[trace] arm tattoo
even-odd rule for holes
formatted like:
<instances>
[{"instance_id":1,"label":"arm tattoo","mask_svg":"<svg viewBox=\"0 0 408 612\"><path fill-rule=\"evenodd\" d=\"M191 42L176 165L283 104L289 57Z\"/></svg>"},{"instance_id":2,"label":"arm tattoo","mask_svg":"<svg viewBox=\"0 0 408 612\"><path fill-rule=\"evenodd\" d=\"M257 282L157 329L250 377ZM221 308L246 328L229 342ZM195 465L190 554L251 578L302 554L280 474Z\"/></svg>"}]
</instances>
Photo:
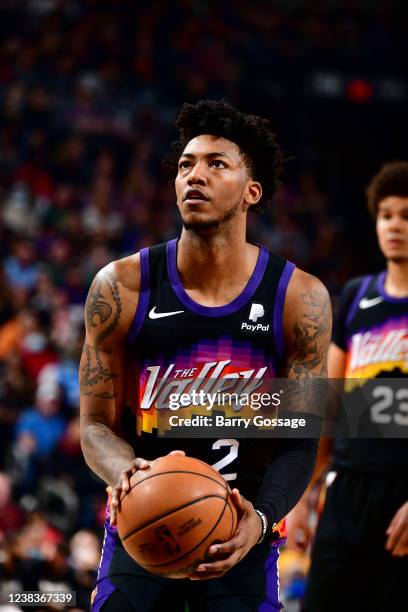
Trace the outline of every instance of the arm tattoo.
<instances>
[{"instance_id":1,"label":"arm tattoo","mask_svg":"<svg viewBox=\"0 0 408 612\"><path fill-rule=\"evenodd\" d=\"M122 308L118 285L113 275L106 276L106 284L110 291L114 305L113 309L102 292L102 283L100 280L91 291L86 302L85 311L85 316L86 324L88 329L102 325L110 320L110 323L98 333L93 346L89 344L85 344L83 351L85 358L85 362L81 370L81 392L86 395L102 399L113 399L117 394L109 391L96 392L91 389L94 385L112 380L118 376L108 367L104 367L101 354L111 352L103 347L103 343L106 339L118 326Z\"/></svg>"},{"instance_id":2,"label":"arm tattoo","mask_svg":"<svg viewBox=\"0 0 408 612\"><path fill-rule=\"evenodd\" d=\"M106 302L101 289L102 283L100 280L94 289L91 288L85 308L86 324L88 328L96 327L98 323L97 319L99 318L99 324L103 324L108 320L112 313L112 307Z\"/></svg>"},{"instance_id":3,"label":"arm tattoo","mask_svg":"<svg viewBox=\"0 0 408 612\"><path fill-rule=\"evenodd\" d=\"M97 474L108 484L115 485L119 477L120 473L128 468L130 464L135 458L134 452L130 444L118 436L108 427L102 423L90 423L84 430L82 438L82 446L85 458L88 464L91 468Z\"/></svg>"},{"instance_id":4,"label":"arm tattoo","mask_svg":"<svg viewBox=\"0 0 408 612\"><path fill-rule=\"evenodd\" d=\"M286 368L286 376L290 379L295 381L296 385L290 385L289 401L292 409L297 410L309 409L318 401L322 388L322 382L327 376L327 354L331 329L331 308L328 296L316 290L311 290L301 294L302 306L299 313L298 318L293 328L294 339L294 349L288 361Z\"/></svg>"},{"instance_id":5,"label":"arm tattoo","mask_svg":"<svg viewBox=\"0 0 408 612\"><path fill-rule=\"evenodd\" d=\"M113 275L107 273L101 281L95 281L88 296L85 308L85 318L88 334L93 339L85 343L81 363L81 393L91 399L81 404L81 444L85 459L91 469L109 484L115 485L121 473L128 468L135 457L133 449L128 442L117 434L109 423L117 419L116 406L106 405L102 408L103 403L95 400L112 400L118 396L114 383L115 379L119 379L120 374L114 371L115 365L108 341L119 325L122 308L121 298L117 281Z\"/></svg>"}]
</instances>

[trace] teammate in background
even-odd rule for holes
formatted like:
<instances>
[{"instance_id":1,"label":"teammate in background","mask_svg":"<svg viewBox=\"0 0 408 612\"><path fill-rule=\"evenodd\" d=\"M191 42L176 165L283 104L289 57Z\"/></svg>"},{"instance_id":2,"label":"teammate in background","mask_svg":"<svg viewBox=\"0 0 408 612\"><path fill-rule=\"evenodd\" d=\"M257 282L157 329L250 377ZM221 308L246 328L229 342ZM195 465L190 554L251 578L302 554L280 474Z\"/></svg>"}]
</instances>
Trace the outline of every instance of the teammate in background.
<instances>
[{"instance_id":1,"label":"teammate in background","mask_svg":"<svg viewBox=\"0 0 408 612\"><path fill-rule=\"evenodd\" d=\"M408 574L408 439L404 438L338 439L334 444L330 478L334 478L327 491L324 509L317 528L304 610L308 612L364 611L388 612L402 609L402 602L406 601L406 582ZM367 193L369 211L375 219L379 246L387 261L386 271L378 275L355 278L346 285L341 297L328 358L330 378L349 378L344 391L351 394L356 386L351 379L383 379L373 386L368 415L371 427L399 426L402 437L408 429L407 398L407 378L395 387L393 379L408 376L408 162L392 162L384 165L368 186ZM306 548L311 536L306 495L289 516L289 547ZM318 469L321 475L330 462L330 445L325 438L319 451Z\"/></svg>"},{"instance_id":2,"label":"teammate in background","mask_svg":"<svg viewBox=\"0 0 408 612\"><path fill-rule=\"evenodd\" d=\"M92 606L92 611L184 611L187 600L190 610L279 611L277 566L278 546L284 536L283 518L302 495L313 471L317 447L316 439L240 439L216 440L187 439L176 442L156 437L157 417L154 399L159 379L169 373L182 383L187 372L191 379L211 377L221 389L225 375L242 383L254 377L286 376L298 382L298 410L306 407L315 379L327 376L326 356L331 332L331 312L328 294L320 281L262 248L246 242L247 211L267 207L276 189L281 163L281 154L267 120L244 114L225 102L202 101L195 105L184 105L176 122L180 140L173 145L175 154L175 189L183 226L180 238L112 263L98 273L91 287L85 308L86 340L80 367L82 446L87 463L112 489L100 568ZM129 479L136 470L149 468L149 461L181 447L184 452L212 464L231 484L241 514L237 531L229 542L210 547L211 561L197 567L189 580L171 580L147 573L130 558L121 545L115 526L119 494L129 488ZM262 330L248 324L254 305L258 318L262 318Z\"/></svg>"}]
</instances>

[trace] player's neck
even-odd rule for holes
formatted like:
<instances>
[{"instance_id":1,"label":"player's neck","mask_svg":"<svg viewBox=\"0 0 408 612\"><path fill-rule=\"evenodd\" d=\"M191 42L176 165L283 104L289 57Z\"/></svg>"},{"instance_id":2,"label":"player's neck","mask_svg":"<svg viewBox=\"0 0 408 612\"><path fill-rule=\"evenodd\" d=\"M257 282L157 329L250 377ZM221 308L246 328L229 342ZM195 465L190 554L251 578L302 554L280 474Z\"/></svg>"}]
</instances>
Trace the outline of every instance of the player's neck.
<instances>
[{"instance_id":1,"label":"player's neck","mask_svg":"<svg viewBox=\"0 0 408 612\"><path fill-rule=\"evenodd\" d=\"M389 260L387 263L387 270L384 284L384 288L387 294L393 297L408 297L408 261L402 262L394 262Z\"/></svg>"},{"instance_id":2,"label":"player's neck","mask_svg":"<svg viewBox=\"0 0 408 612\"><path fill-rule=\"evenodd\" d=\"M212 289L216 290L224 280L229 282L233 281L247 283L255 267L259 251L257 247L246 242L245 234L239 231L229 234L201 235L195 232L183 230L178 246L177 263L180 274L187 289L188 285L198 288L204 288L212 294Z\"/></svg>"}]
</instances>

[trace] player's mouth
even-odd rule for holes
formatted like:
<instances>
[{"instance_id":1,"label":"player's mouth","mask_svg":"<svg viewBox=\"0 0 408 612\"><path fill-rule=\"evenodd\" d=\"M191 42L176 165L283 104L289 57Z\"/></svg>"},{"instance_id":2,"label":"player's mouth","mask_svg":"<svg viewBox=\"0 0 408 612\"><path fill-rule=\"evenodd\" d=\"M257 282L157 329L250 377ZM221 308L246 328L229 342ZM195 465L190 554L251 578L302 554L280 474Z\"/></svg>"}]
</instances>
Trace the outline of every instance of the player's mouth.
<instances>
[{"instance_id":1,"label":"player's mouth","mask_svg":"<svg viewBox=\"0 0 408 612\"><path fill-rule=\"evenodd\" d=\"M404 243L405 241L399 238L394 238L386 240L386 246L389 248L399 248L404 246Z\"/></svg>"},{"instance_id":2,"label":"player's mouth","mask_svg":"<svg viewBox=\"0 0 408 612\"><path fill-rule=\"evenodd\" d=\"M208 201L209 199L203 192L197 189L188 189L184 197L184 202L188 204L198 204L203 203Z\"/></svg>"}]
</instances>

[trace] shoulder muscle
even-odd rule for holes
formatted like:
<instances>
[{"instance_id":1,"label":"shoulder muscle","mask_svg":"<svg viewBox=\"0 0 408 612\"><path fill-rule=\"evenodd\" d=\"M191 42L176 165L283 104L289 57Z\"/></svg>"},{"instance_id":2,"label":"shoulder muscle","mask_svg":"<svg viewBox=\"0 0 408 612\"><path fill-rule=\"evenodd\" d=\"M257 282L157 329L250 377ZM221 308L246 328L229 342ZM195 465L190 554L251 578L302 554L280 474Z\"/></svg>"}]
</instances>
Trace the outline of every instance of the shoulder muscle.
<instances>
[{"instance_id":1,"label":"shoulder muscle","mask_svg":"<svg viewBox=\"0 0 408 612\"><path fill-rule=\"evenodd\" d=\"M123 340L128 331L137 307L140 284L140 258L138 254L110 263L99 271L92 282L85 305L85 321L87 337L99 345L117 340Z\"/></svg>"}]
</instances>

